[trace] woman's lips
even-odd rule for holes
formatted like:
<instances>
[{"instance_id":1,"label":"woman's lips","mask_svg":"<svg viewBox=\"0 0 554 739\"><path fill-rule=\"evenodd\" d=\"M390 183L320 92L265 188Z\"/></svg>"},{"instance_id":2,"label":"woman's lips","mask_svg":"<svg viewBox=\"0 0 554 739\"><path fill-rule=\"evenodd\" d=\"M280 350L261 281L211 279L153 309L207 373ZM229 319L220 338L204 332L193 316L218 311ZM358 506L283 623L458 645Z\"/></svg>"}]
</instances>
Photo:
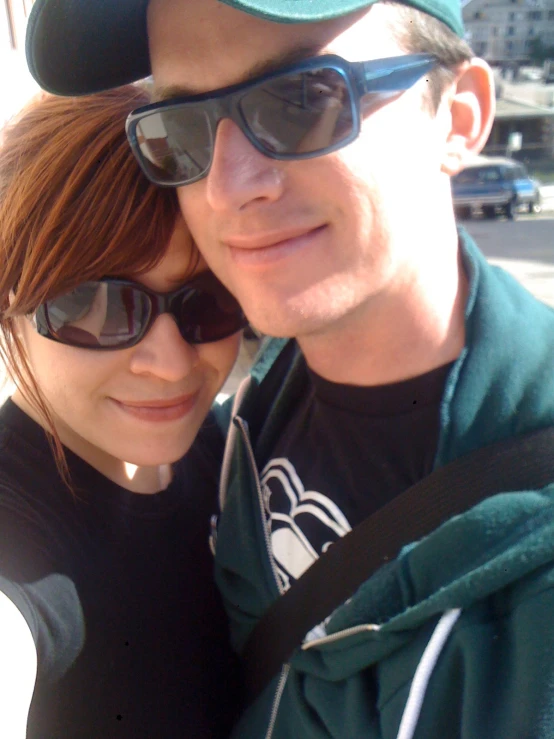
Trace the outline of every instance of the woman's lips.
<instances>
[{"instance_id":1,"label":"woman's lips","mask_svg":"<svg viewBox=\"0 0 554 739\"><path fill-rule=\"evenodd\" d=\"M192 411L196 403L198 393L188 395L168 400L140 401L121 401L113 399L116 405L124 412L138 419L147 421L158 422L164 422L177 420L182 418Z\"/></svg>"},{"instance_id":2,"label":"woman's lips","mask_svg":"<svg viewBox=\"0 0 554 739\"><path fill-rule=\"evenodd\" d=\"M327 227L324 225L311 230L288 236L274 241L268 244L260 241L259 245L251 244L245 245L239 240L231 240L227 242L233 259L239 266L265 266L282 259L300 250L313 245Z\"/></svg>"}]
</instances>

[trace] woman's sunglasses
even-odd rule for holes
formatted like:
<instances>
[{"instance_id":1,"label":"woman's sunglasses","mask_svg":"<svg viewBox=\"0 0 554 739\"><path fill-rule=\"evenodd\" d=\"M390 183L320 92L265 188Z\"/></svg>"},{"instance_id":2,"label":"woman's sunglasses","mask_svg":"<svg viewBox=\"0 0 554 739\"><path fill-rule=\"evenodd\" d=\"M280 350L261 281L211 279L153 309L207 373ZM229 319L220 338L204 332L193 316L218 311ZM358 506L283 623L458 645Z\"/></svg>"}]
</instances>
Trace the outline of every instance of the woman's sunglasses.
<instances>
[{"instance_id":1,"label":"woman's sunglasses","mask_svg":"<svg viewBox=\"0 0 554 739\"><path fill-rule=\"evenodd\" d=\"M248 82L212 92L185 98L176 98L142 107L129 115L126 125L127 135L134 154L147 177L155 184L174 187L192 183L206 176L212 163L217 125L224 118L232 119L258 151L271 158L279 160L298 160L324 155L348 144L359 135L361 122L360 103L385 101L392 96L411 87L438 63L434 56L427 54L413 54L362 62L350 63L337 56L330 55L313 58Z\"/></svg>"},{"instance_id":2,"label":"woman's sunglasses","mask_svg":"<svg viewBox=\"0 0 554 739\"><path fill-rule=\"evenodd\" d=\"M172 293L157 293L134 282L109 278L84 283L68 293L39 305L34 318L37 331L43 336L61 343L77 347L100 350L117 350L132 347L142 340L159 315L167 313L173 316L184 340L191 344L201 344L217 341L230 336L246 326L247 321L238 302L211 272L204 272Z\"/></svg>"}]
</instances>

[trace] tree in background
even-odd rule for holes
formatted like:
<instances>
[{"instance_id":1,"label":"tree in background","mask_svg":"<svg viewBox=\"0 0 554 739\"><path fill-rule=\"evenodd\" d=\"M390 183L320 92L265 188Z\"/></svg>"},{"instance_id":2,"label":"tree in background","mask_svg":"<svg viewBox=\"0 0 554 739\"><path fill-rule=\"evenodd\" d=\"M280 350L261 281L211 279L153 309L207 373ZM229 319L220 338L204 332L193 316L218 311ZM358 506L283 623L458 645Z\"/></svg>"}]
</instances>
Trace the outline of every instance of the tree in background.
<instances>
[{"instance_id":1,"label":"tree in background","mask_svg":"<svg viewBox=\"0 0 554 739\"><path fill-rule=\"evenodd\" d=\"M540 37L534 37L530 43L530 58L532 62L541 65L548 59L554 59L554 46L546 46Z\"/></svg>"}]
</instances>

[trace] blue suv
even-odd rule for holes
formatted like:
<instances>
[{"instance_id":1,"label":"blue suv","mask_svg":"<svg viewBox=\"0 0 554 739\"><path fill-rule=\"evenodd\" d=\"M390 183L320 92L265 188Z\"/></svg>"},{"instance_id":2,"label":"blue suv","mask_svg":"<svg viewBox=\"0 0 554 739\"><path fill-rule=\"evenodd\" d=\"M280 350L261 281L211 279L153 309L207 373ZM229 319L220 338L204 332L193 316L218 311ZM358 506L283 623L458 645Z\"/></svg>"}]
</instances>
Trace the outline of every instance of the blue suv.
<instances>
[{"instance_id":1,"label":"blue suv","mask_svg":"<svg viewBox=\"0 0 554 739\"><path fill-rule=\"evenodd\" d=\"M485 217L493 219L501 212L509 219L513 219L518 211L525 210L530 213L539 213L541 209L541 198L538 183L530 178L526 169L521 163L505 158L482 159L468 166L452 178L452 193L455 210L460 217L470 217L476 209L481 209Z\"/></svg>"}]
</instances>

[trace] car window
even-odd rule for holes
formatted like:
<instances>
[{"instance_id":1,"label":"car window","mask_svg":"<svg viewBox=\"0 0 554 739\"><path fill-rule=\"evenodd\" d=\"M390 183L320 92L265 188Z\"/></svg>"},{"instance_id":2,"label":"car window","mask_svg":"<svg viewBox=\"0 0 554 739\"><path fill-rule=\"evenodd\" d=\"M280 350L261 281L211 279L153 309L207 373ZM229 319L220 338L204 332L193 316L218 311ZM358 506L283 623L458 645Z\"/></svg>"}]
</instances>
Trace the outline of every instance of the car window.
<instances>
[{"instance_id":1,"label":"car window","mask_svg":"<svg viewBox=\"0 0 554 739\"><path fill-rule=\"evenodd\" d=\"M455 183L460 185L473 184L488 184L502 180L502 175L499 167L495 166L489 166L485 167L471 167L463 170L454 177Z\"/></svg>"},{"instance_id":2,"label":"car window","mask_svg":"<svg viewBox=\"0 0 554 739\"><path fill-rule=\"evenodd\" d=\"M495 182L499 181L502 177L500 169L497 167L490 167L486 168L483 168L480 176L480 180L486 183Z\"/></svg>"},{"instance_id":3,"label":"car window","mask_svg":"<svg viewBox=\"0 0 554 739\"><path fill-rule=\"evenodd\" d=\"M476 168L468 168L470 169L463 170L454 177L455 182L458 184L473 184L477 182L479 178L479 170Z\"/></svg>"},{"instance_id":4,"label":"car window","mask_svg":"<svg viewBox=\"0 0 554 739\"><path fill-rule=\"evenodd\" d=\"M513 166L509 166L505 168L505 179L510 181L518 179L528 179L528 173L523 165L515 165Z\"/></svg>"}]
</instances>

